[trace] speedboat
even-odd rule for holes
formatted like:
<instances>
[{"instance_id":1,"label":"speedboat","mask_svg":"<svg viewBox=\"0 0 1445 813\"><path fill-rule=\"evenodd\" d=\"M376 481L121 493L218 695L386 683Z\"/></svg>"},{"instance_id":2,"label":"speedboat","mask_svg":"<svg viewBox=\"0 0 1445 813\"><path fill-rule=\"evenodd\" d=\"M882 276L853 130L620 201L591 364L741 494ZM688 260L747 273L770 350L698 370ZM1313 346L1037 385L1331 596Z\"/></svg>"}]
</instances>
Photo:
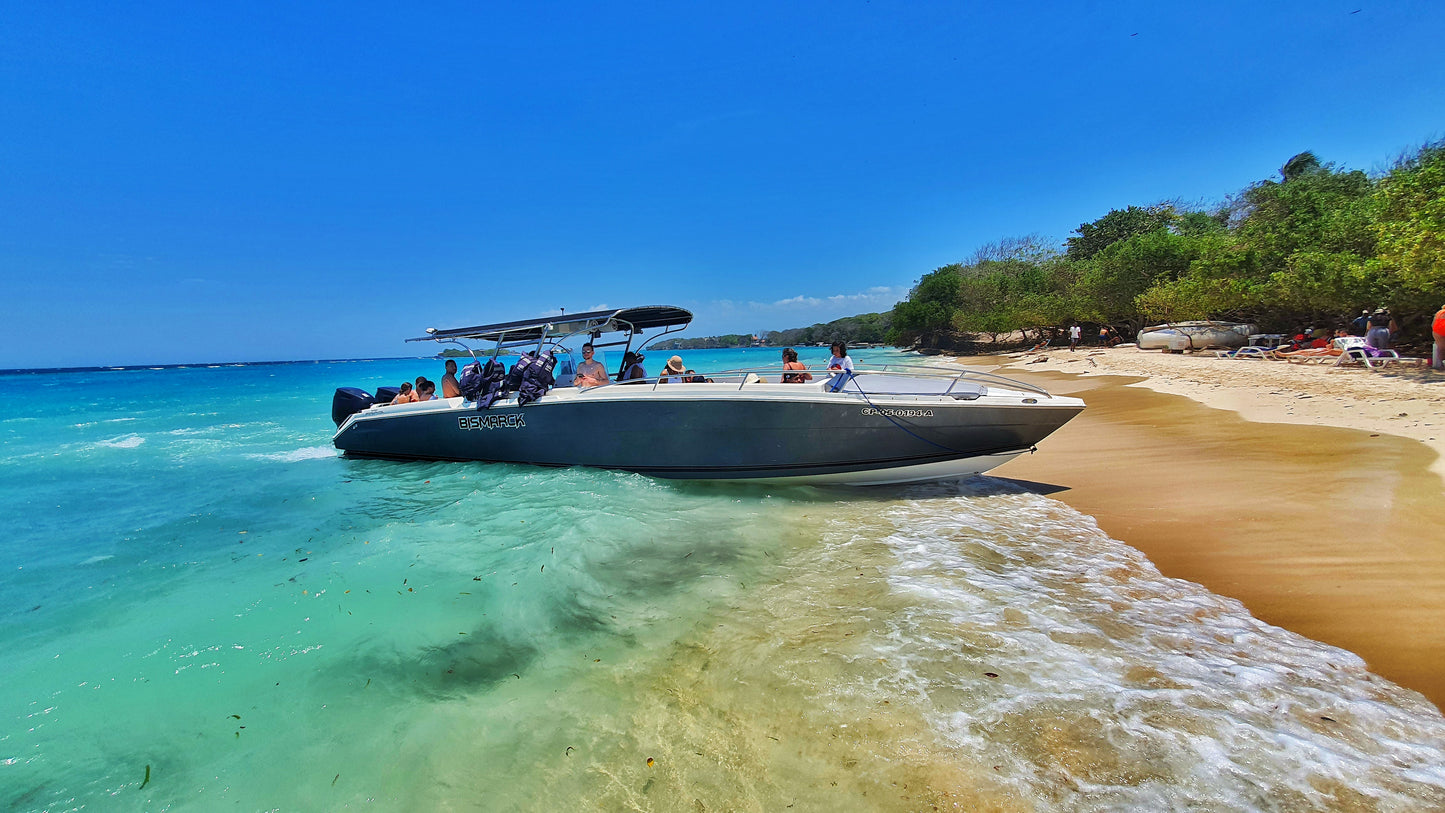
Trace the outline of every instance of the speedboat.
<instances>
[{"instance_id":1,"label":"speedboat","mask_svg":"<svg viewBox=\"0 0 1445 813\"><path fill-rule=\"evenodd\" d=\"M589 466L667 478L867 485L914 482L962 477L985 471L1027 451L1084 409L1081 399L1052 395L1033 385L959 367L888 364L845 370L810 370L812 380L784 384L780 367L711 371L620 381L620 366L603 385L575 387L572 352L588 341L597 349L621 346L624 358L685 327L694 315L673 306L644 306L454 329L433 329L413 340L459 344L475 358L462 374L463 396L392 405L389 387L376 396L356 388L339 388L333 401L334 445L350 457L503 462L552 466ZM545 368L544 386L477 394L466 386L484 364L499 370L507 352L527 348L511 369L514 384L519 367ZM490 358L479 357L467 342L491 344Z\"/></svg>"}]
</instances>

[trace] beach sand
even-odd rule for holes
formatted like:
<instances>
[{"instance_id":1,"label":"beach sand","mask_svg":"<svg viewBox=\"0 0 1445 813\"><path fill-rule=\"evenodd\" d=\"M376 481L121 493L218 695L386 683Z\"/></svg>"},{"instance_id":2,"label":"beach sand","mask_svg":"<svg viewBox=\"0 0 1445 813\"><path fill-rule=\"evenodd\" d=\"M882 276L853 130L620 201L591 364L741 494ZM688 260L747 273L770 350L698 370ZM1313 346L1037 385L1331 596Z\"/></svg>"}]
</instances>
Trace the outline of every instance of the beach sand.
<instances>
[{"instance_id":1,"label":"beach sand","mask_svg":"<svg viewBox=\"0 0 1445 813\"><path fill-rule=\"evenodd\" d=\"M961 363L1043 385L1056 394L1079 395L1089 404L1083 414L1039 445L1039 453L1015 459L990 474L1023 481L1096 518L1104 531L1144 552L1167 575L1200 583L1217 593L1237 598L1262 620L1355 652L1376 672L1445 708L1445 448L1445 376L1420 369L1380 372L1148 352L1129 347L958 359Z\"/></svg>"}]
</instances>

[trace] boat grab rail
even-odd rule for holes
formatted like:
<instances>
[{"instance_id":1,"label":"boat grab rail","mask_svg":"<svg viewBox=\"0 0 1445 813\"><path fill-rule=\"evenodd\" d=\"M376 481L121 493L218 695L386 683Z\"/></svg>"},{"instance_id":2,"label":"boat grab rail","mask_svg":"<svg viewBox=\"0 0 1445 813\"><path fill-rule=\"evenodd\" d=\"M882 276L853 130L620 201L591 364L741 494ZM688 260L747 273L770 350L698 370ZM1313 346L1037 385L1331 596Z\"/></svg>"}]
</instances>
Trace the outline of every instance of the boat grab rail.
<instances>
[{"instance_id":1,"label":"boat grab rail","mask_svg":"<svg viewBox=\"0 0 1445 813\"><path fill-rule=\"evenodd\" d=\"M909 375L928 376L939 376L954 375L958 380L969 379L977 379L986 382L993 382L1033 392L1049 398L1053 397L1048 391L1038 386L1004 376L955 365L885 364L879 367L866 370L855 370L855 375L861 372L882 373L899 370L906 371Z\"/></svg>"},{"instance_id":2,"label":"boat grab rail","mask_svg":"<svg viewBox=\"0 0 1445 813\"><path fill-rule=\"evenodd\" d=\"M887 364L877 367L855 368L852 376L896 374L904 371L908 377L951 380L949 386L944 391L875 393L880 394L951 396L960 383L991 383L1028 391L1051 399L1055 397L1043 388L1003 376L965 368L945 368L938 366ZM792 374L816 373L815 378L830 379L837 371L825 370L783 370L776 366L732 369L708 373L694 371L692 375L710 379L728 379L724 381L710 380L709 383L730 383L736 378L739 389L750 384L763 382L748 379L749 375L779 377ZM615 386L650 386L654 390L663 383L663 379L676 376L672 374L625 381L611 381L581 390L589 393Z\"/></svg>"}]
</instances>

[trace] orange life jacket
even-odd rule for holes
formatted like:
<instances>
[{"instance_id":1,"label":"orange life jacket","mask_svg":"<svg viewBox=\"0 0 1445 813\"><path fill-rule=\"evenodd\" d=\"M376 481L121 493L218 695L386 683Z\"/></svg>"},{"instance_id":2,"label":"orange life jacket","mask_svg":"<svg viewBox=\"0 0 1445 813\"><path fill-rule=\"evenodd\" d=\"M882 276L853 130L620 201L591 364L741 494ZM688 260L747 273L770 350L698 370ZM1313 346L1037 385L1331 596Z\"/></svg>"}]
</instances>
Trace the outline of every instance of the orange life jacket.
<instances>
[{"instance_id":1,"label":"orange life jacket","mask_svg":"<svg viewBox=\"0 0 1445 813\"><path fill-rule=\"evenodd\" d=\"M1438 336L1445 336L1445 308L1443 308L1435 314L1432 328L1432 332Z\"/></svg>"}]
</instances>

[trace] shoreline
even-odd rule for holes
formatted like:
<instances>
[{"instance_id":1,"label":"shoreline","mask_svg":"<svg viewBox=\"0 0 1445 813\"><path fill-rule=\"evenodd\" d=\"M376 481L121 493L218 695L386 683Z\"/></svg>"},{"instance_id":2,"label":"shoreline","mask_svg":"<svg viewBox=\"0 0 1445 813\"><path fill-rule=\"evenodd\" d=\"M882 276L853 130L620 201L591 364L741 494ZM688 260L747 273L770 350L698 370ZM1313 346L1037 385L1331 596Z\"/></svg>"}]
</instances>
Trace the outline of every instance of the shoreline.
<instances>
[{"instance_id":1,"label":"shoreline","mask_svg":"<svg viewBox=\"0 0 1445 813\"><path fill-rule=\"evenodd\" d=\"M1426 370L1374 371L1144 352L1130 347L960 358L956 361L1042 384L1052 393L1084 397L1089 407L1039 446L1042 453L1018 458L991 473L1053 491L1050 495L1095 518L1104 531L1140 550L1167 576L1185 579L1241 601L1261 620L1359 654L1377 674L1421 693L1445 709L1445 628L1445 539L1445 378Z\"/></svg>"}]
</instances>

